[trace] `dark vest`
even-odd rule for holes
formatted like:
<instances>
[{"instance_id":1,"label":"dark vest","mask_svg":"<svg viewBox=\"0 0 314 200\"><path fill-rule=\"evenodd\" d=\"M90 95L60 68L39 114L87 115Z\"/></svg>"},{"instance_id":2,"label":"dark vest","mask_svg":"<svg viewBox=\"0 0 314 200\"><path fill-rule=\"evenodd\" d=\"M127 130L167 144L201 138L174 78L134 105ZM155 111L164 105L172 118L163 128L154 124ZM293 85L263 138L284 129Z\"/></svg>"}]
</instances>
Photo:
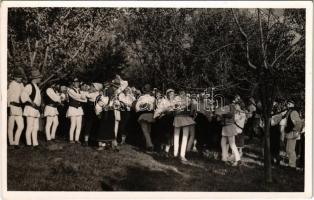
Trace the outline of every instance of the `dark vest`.
<instances>
[{"instance_id":1,"label":"dark vest","mask_svg":"<svg viewBox=\"0 0 314 200\"><path fill-rule=\"evenodd\" d=\"M294 128L295 125L293 123L291 117L291 113L295 110L291 109L288 111L287 124L285 128L285 132L288 133L290 133Z\"/></svg>"},{"instance_id":2,"label":"dark vest","mask_svg":"<svg viewBox=\"0 0 314 200\"><path fill-rule=\"evenodd\" d=\"M81 106L81 102L78 101L74 99L69 95L69 106L76 107L74 108L79 108ZM79 91L73 88L72 89L77 92Z\"/></svg>"},{"instance_id":3,"label":"dark vest","mask_svg":"<svg viewBox=\"0 0 314 200\"><path fill-rule=\"evenodd\" d=\"M36 89L33 83L29 83L30 86L31 84L32 90L32 91L30 95L31 96L29 96L31 101L34 102L36 95ZM32 105L30 102L27 102L24 104L32 107L35 109L39 110L39 107L37 106Z\"/></svg>"},{"instance_id":4,"label":"dark vest","mask_svg":"<svg viewBox=\"0 0 314 200\"><path fill-rule=\"evenodd\" d=\"M44 96L45 99L44 100L46 105L53 107L57 107L58 105L58 103L54 101L48 96L47 91L47 89ZM52 87L53 91L56 91L53 89Z\"/></svg>"}]
</instances>

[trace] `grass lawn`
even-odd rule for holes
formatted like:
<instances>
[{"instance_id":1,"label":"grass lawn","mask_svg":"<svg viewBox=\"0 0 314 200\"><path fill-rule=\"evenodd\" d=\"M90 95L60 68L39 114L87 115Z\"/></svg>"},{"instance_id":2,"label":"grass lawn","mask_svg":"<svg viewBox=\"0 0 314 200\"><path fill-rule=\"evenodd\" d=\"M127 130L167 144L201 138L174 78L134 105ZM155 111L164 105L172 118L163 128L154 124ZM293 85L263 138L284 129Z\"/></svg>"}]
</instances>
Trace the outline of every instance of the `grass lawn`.
<instances>
[{"instance_id":1,"label":"grass lawn","mask_svg":"<svg viewBox=\"0 0 314 200\"><path fill-rule=\"evenodd\" d=\"M296 191L300 192L304 190L304 173L300 171L294 171L283 168L273 168L274 183L267 186L263 184L264 176L264 169L255 153L248 153L244 155L242 163L239 167L231 167L214 158L209 158L201 156L197 154L188 155L189 163L184 165L178 160L171 158L164 158L157 154L147 154L130 145L122 145L119 152L114 152L110 150L98 151L90 147L85 147L75 144L69 144L64 141L60 141L48 147L44 145L34 150L26 148L8 150L8 190L11 191L272 191L289 192Z\"/></svg>"}]
</instances>

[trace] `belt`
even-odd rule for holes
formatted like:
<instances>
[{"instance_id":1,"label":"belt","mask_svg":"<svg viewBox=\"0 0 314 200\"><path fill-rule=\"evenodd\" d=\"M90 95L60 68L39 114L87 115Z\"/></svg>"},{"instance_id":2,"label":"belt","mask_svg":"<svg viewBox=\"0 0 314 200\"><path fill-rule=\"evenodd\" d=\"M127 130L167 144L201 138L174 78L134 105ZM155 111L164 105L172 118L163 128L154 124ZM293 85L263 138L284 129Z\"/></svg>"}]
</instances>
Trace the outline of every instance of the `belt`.
<instances>
[{"instance_id":1,"label":"belt","mask_svg":"<svg viewBox=\"0 0 314 200\"><path fill-rule=\"evenodd\" d=\"M29 102L26 102L25 105L28 106L29 106L39 111L40 110L40 106L34 105Z\"/></svg>"},{"instance_id":2,"label":"belt","mask_svg":"<svg viewBox=\"0 0 314 200\"><path fill-rule=\"evenodd\" d=\"M48 104L46 105L52 107L57 108L57 104Z\"/></svg>"},{"instance_id":3,"label":"belt","mask_svg":"<svg viewBox=\"0 0 314 200\"><path fill-rule=\"evenodd\" d=\"M14 102L12 102L9 104L17 107L22 107L22 104L20 103Z\"/></svg>"}]
</instances>

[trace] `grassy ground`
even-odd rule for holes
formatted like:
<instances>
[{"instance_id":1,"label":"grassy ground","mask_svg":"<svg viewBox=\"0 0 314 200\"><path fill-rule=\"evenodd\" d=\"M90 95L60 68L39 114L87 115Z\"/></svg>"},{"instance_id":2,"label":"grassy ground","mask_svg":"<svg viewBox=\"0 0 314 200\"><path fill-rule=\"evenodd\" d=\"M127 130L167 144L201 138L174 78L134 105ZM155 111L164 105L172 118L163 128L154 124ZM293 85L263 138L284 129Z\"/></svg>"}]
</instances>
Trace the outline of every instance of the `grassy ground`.
<instances>
[{"instance_id":1,"label":"grassy ground","mask_svg":"<svg viewBox=\"0 0 314 200\"><path fill-rule=\"evenodd\" d=\"M244 155L242 163L239 167L231 167L214 158L203 157L195 153L188 155L189 163L184 165L179 161L175 159L164 158L157 154L147 154L129 145L123 145L118 153L110 150L102 151L97 151L90 147L85 147L75 144L68 144L63 141L61 141L48 147L44 145L35 150L25 148L8 150L8 190L11 191L290 191L304 191L304 173L300 171L294 171L283 168L273 168L274 183L267 186L263 184L263 168L257 155L251 152Z\"/></svg>"}]
</instances>

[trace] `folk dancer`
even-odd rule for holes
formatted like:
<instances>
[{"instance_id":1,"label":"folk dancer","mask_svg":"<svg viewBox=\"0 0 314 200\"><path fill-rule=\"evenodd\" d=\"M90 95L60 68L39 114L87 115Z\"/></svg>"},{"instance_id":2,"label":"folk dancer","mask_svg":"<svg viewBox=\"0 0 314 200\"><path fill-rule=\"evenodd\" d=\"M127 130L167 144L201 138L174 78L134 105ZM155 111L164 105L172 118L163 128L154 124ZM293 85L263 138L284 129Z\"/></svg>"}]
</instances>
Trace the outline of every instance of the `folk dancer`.
<instances>
[{"instance_id":1,"label":"folk dancer","mask_svg":"<svg viewBox=\"0 0 314 200\"><path fill-rule=\"evenodd\" d=\"M175 97L174 102L175 100L175 115L173 124L174 128L174 157L178 156L180 136L181 129L182 131L182 136L180 152L180 157L181 161L186 162L187 162L187 160L185 156L186 152L187 144L191 127L195 125L195 121L193 119L191 115L191 102L187 97L184 91L181 91L179 95Z\"/></svg>"},{"instance_id":2,"label":"folk dancer","mask_svg":"<svg viewBox=\"0 0 314 200\"><path fill-rule=\"evenodd\" d=\"M24 86L22 82L22 75L20 72L15 74L14 79L14 80L10 82L7 93L8 97L7 103L8 107L8 131L9 145L12 147L18 148L20 137L22 132L24 128L23 111L23 109L21 103L21 95L24 88ZM17 126L14 134L14 132L15 122Z\"/></svg>"},{"instance_id":3,"label":"folk dancer","mask_svg":"<svg viewBox=\"0 0 314 200\"><path fill-rule=\"evenodd\" d=\"M294 168L295 170L296 166L296 150L295 152L296 141L299 136L302 126L302 121L298 112L294 109L295 104L293 100L288 100L287 105L288 110L285 118L281 120L280 124L281 128L281 140L283 144L285 138L287 142L286 145L286 151L289 161L289 167Z\"/></svg>"},{"instance_id":4,"label":"folk dancer","mask_svg":"<svg viewBox=\"0 0 314 200\"><path fill-rule=\"evenodd\" d=\"M164 152L166 157L170 156L169 155L170 148L174 130L173 122L174 118L174 113L175 103L174 99L175 97L174 90L169 88L166 92L166 97L161 99L157 104L157 107L154 113L154 119L156 120L157 132L159 134L161 146L161 150Z\"/></svg>"},{"instance_id":5,"label":"folk dancer","mask_svg":"<svg viewBox=\"0 0 314 200\"><path fill-rule=\"evenodd\" d=\"M115 108L115 104L116 102L114 92L115 90L113 86L110 86L104 93L99 95L96 99L95 104L95 112L99 119L99 125L97 128L96 135L99 147L98 150L102 150L108 145L105 143L111 142L111 146L114 150L118 150L117 146L115 124L117 120L116 121Z\"/></svg>"},{"instance_id":6,"label":"folk dancer","mask_svg":"<svg viewBox=\"0 0 314 200\"><path fill-rule=\"evenodd\" d=\"M221 114L223 118L222 123L223 123L222 134L221 142L222 156L222 161L226 163L228 162L228 154L229 146L232 150L233 155L235 156L235 160L232 164L232 166L238 166L240 159L240 155L235 142L235 135L237 135L237 127L234 120L235 114L235 108L234 104L229 104L231 105L224 106L222 110L223 110L223 112L218 114ZM229 144L228 146L227 143Z\"/></svg>"},{"instance_id":7,"label":"folk dancer","mask_svg":"<svg viewBox=\"0 0 314 200\"><path fill-rule=\"evenodd\" d=\"M57 90L56 84L52 84L51 87L50 87L46 89L44 97L45 97L45 104L46 104L44 112L44 117L46 117L46 123L45 127L46 137L47 142L51 142L50 141L55 139L57 127L58 127L59 123L58 117L59 113L57 107L60 103L61 105L61 96Z\"/></svg>"},{"instance_id":8,"label":"folk dancer","mask_svg":"<svg viewBox=\"0 0 314 200\"><path fill-rule=\"evenodd\" d=\"M73 81L72 87L68 88L67 92L69 96L69 106L66 115L70 120L71 122L69 134L69 139L70 143L80 143L79 138L80 140L80 136L82 124L82 117L84 114L81 103L87 101L86 96L82 94L81 93L79 87L79 81L76 77ZM74 134L75 131L75 136Z\"/></svg>"},{"instance_id":9,"label":"folk dancer","mask_svg":"<svg viewBox=\"0 0 314 200\"><path fill-rule=\"evenodd\" d=\"M24 89L22 93L21 99L24 104L25 102L25 106L23 114L26 118L27 127L26 130L26 138L27 146L29 146L33 145L33 147L37 147L39 145L37 137L39 126L40 108L42 99L40 90L37 84L41 82L42 75L40 74L39 70L33 70L31 73L31 83L27 84Z\"/></svg>"},{"instance_id":10,"label":"folk dancer","mask_svg":"<svg viewBox=\"0 0 314 200\"><path fill-rule=\"evenodd\" d=\"M99 97L100 92L103 88L102 89L102 84L94 83L90 84L90 85L88 93L86 94L87 100L87 101L84 105L84 118L85 124L83 132L84 134L84 141L83 146L88 146L90 137L91 135L92 137L93 127L96 127L97 115L96 117L95 108L95 102L98 95Z\"/></svg>"},{"instance_id":11,"label":"folk dancer","mask_svg":"<svg viewBox=\"0 0 314 200\"><path fill-rule=\"evenodd\" d=\"M132 89L128 87L124 90L118 95L118 99L121 103L122 104L120 114L121 112L121 119L119 127L119 129L121 133L121 141L122 145L125 141L125 137L126 138L128 134L128 130L129 120L131 116L131 109L134 101L136 100L131 90Z\"/></svg>"},{"instance_id":12,"label":"folk dancer","mask_svg":"<svg viewBox=\"0 0 314 200\"><path fill-rule=\"evenodd\" d=\"M146 84L143 89L143 93L139 98L136 103L135 108L136 112L139 114L138 121L139 125L140 124L143 134L145 138L146 150L149 152L153 151L153 144L151 138L152 123L156 122L155 121L153 117L153 112L155 108L155 99L151 94L151 88L149 84Z\"/></svg>"}]
</instances>

